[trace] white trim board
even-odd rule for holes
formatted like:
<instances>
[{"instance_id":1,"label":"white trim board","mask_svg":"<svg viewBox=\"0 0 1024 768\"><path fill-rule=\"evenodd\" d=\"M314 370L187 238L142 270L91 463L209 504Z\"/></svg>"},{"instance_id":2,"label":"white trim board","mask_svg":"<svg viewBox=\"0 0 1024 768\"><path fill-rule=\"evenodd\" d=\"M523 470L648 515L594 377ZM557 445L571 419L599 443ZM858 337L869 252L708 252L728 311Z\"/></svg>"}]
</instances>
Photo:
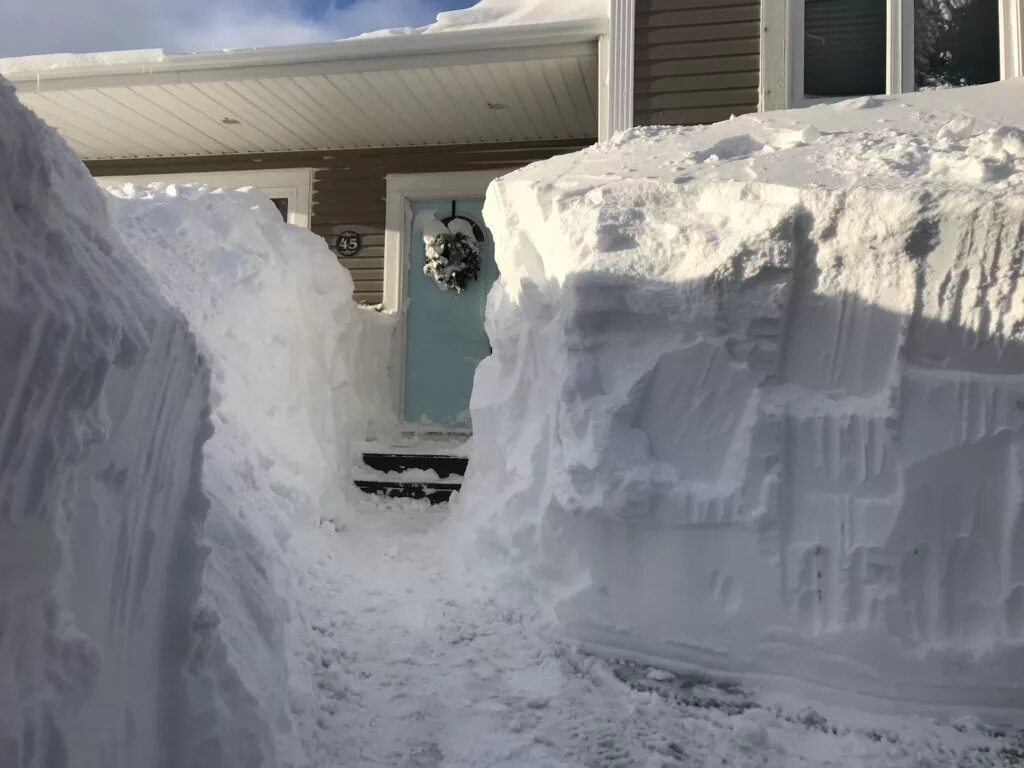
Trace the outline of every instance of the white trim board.
<instances>
[{"instance_id":1,"label":"white trim board","mask_svg":"<svg viewBox=\"0 0 1024 768\"><path fill-rule=\"evenodd\" d=\"M390 366L391 401L400 422L404 415L407 303L408 305L409 235L411 224L411 201L442 200L461 197L484 197L491 181L508 171L508 169L414 174L390 174L386 176L386 216L384 270L384 311L398 314Z\"/></svg>"},{"instance_id":2,"label":"white trim board","mask_svg":"<svg viewBox=\"0 0 1024 768\"><path fill-rule=\"evenodd\" d=\"M1024 76L1024 0L1001 0L999 7L1000 19L1001 65L1001 75L1003 79Z\"/></svg>"},{"instance_id":3,"label":"white trim board","mask_svg":"<svg viewBox=\"0 0 1024 768\"><path fill-rule=\"evenodd\" d=\"M607 140L615 133L633 126L635 41L635 0L609 0L610 25L608 35L599 37L598 50L599 102L598 109L598 137L600 141Z\"/></svg>"},{"instance_id":4,"label":"white trim board","mask_svg":"<svg viewBox=\"0 0 1024 768\"><path fill-rule=\"evenodd\" d=\"M95 177L99 186L113 186L128 183L143 185L154 183L183 184L201 184L232 189L251 187L258 189L269 198L286 198L288 202L288 223L308 229L311 225L311 215L313 168L296 168L218 172L180 172L174 173Z\"/></svg>"}]
</instances>

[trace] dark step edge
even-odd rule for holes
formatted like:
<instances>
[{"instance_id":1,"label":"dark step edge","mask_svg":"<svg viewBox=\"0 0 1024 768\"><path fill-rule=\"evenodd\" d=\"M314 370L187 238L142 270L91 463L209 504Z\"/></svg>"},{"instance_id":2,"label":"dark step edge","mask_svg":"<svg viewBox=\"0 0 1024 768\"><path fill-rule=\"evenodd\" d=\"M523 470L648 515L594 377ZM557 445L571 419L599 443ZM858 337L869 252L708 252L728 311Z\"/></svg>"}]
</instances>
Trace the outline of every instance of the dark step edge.
<instances>
[{"instance_id":1,"label":"dark step edge","mask_svg":"<svg viewBox=\"0 0 1024 768\"><path fill-rule=\"evenodd\" d=\"M432 483L395 483L389 482L357 480L354 484L364 493L392 498L428 499L432 505L449 501L452 493L461 489L460 485L454 484Z\"/></svg>"},{"instance_id":2,"label":"dark step edge","mask_svg":"<svg viewBox=\"0 0 1024 768\"><path fill-rule=\"evenodd\" d=\"M434 470L442 479L453 475L464 476L468 465L468 458L447 455L363 453L363 463L367 466L378 471L389 472L401 472L411 469Z\"/></svg>"}]
</instances>

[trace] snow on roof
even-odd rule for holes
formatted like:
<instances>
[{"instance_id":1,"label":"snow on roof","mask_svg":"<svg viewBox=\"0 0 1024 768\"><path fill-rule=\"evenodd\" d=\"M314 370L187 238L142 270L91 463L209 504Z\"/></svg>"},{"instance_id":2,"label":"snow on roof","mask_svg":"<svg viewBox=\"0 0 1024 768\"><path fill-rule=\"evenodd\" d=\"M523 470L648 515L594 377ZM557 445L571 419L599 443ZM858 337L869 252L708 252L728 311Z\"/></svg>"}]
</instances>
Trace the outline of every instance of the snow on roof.
<instances>
[{"instance_id":1,"label":"snow on roof","mask_svg":"<svg viewBox=\"0 0 1024 768\"><path fill-rule=\"evenodd\" d=\"M115 65L143 65L160 63L167 57L163 49L138 49L122 51L86 53L60 53L4 58L0 58L0 74L5 76L25 72L44 72L60 70L65 68L90 66L99 67Z\"/></svg>"},{"instance_id":2,"label":"snow on roof","mask_svg":"<svg viewBox=\"0 0 1024 768\"><path fill-rule=\"evenodd\" d=\"M532 24L544 24L608 18L608 3L604 0L564 0L557 2L550 0L481 0L469 8L438 13L435 23L419 28L408 27L380 30L364 34L360 37L371 37L431 33Z\"/></svg>"}]
</instances>

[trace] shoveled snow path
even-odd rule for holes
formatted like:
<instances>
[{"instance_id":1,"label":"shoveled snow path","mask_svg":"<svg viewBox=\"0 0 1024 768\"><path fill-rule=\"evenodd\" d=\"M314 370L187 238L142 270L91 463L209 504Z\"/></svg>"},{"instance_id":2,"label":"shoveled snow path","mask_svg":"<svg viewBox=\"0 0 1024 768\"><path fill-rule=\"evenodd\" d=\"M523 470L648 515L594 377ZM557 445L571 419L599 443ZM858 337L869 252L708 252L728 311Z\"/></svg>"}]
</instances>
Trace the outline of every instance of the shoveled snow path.
<instances>
[{"instance_id":1,"label":"shoveled snow path","mask_svg":"<svg viewBox=\"0 0 1024 768\"><path fill-rule=\"evenodd\" d=\"M308 570L301 577L316 641L310 652L316 669L319 700L309 718L317 768L473 766L586 767L665 766L1008 766L1021 764L1020 739L993 734L974 722L953 727L913 718L877 717L805 707L793 702L767 704L752 694L633 665L609 663L576 651L545 634L532 616L502 611L471 578L450 564L450 545L442 526L448 511L421 503L369 501L352 522L341 531L308 531L294 541L308 556Z\"/></svg>"}]
</instances>

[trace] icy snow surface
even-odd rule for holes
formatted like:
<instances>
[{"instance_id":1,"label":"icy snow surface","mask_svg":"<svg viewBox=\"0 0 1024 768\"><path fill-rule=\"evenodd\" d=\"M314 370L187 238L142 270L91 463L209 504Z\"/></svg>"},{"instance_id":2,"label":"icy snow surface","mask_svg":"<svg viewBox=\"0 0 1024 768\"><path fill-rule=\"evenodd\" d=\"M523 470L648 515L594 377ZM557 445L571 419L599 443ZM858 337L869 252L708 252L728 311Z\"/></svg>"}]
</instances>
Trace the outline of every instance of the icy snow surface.
<instances>
[{"instance_id":1,"label":"icy snow surface","mask_svg":"<svg viewBox=\"0 0 1024 768\"><path fill-rule=\"evenodd\" d=\"M694 675L589 656L546 634L546 621L527 603L512 605L504 594L498 601L482 575L455 568L446 508L405 500L379 501L367 496L351 520L338 528L298 533L294 547L303 552L300 585L313 621L314 641L308 652L315 668L319 695L314 765L324 768L414 767L419 768L711 768L792 768L796 766L915 768L1014 766L1024 759L1024 744L1017 733L1000 734L969 718L947 726L930 720L856 713L756 691Z\"/></svg>"},{"instance_id":2,"label":"icy snow surface","mask_svg":"<svg viewBox=\"0 0 1024 768\"><path fill-rule=\"evenodd\" d=\"M18 103L10 86L0 79L0 596L0 766L6 768L119 767L201 764L188 761L190 708L183 678L190 644L189 629L205 554L200 533L208 504L200 487L200 450L209 433L209 370L182 315L170 307L122 245L107 216L104 196L64 141Z\"/></svg>"},{"instance_id":3,"label":"icy snow surface","mask_svg":"<svg viewBox=\"0 0 1024 768\"><path fill-rule=\"evenodd\" d=\"M495 353L479 367L473 396L474 452L461 501L481 564L501 562L518 582L525 567L569 635L595 647L671 664L805 682L823 699L854 700L866 707L985 713L1020 722L1024 714L1024 195L1024 80L889 99L872 97L798 111L753 115L694 129L637 128L590 150L537 163L493 183L484 214L495 237L501 280L488 298L487 327Z\"/></svg>"}]
</instances>

